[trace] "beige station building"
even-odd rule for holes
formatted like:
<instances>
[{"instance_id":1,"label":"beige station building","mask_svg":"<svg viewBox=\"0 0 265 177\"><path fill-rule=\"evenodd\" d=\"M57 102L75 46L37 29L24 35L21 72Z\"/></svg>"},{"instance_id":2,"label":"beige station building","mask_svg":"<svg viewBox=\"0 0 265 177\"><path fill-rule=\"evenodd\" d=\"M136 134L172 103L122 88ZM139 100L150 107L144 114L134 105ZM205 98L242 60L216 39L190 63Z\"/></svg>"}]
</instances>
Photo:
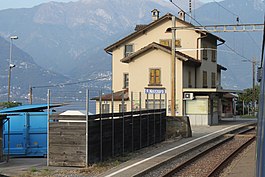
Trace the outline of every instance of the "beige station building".
<instances>
[{"instance_id":1,"label":"beige station building","mask_svg":"<svg viewBox=\"0 0 265 177\"><path fill-rule=\"evenodd\" d=\"M210 125L217 124L221 116L232 116L232 97L227 98L223 95L229 95L229 90L222 90L221 81L221 72L227 69L218 64L217 55L217 48L225 42L223 39L204 30L195 29L193 25L185 21L185 12L179 12L178 18L168 13L160 18L158 9L151 11L153 20L150 24L144 25L136 25L135 31L122 39L105 48L106 52L112 55L112 89L115 94L108 94L96 99L97 101L97 112L110 113L112 109L116 112L144 109L151 109L166 108L168 116L181 116L188 115L192 125ZM175 106L171 101L175 99ZM110 105L113 99L115 104ZM102 104L101 110L98 106ZM175 114L171 111L175 109Z\"/></svg>"}]
</instances>

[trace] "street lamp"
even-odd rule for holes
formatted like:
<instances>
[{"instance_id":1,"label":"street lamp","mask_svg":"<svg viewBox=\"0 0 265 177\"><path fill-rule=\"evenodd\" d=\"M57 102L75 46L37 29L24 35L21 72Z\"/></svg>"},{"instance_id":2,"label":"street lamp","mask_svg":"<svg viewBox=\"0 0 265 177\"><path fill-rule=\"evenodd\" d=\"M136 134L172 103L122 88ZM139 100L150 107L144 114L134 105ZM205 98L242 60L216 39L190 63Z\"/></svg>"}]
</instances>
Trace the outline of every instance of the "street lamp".
<instances>
[{"instance_id":1,"label":"street lamp","mask_svg":"<svg viewBox=\"0 0 265 177\"><path fill-rule=\"evenodd\" d=\"M10 89L11 75L11 71L13 67L14 69L15 65L11 63L12 59L12 54L13 40L17 40L18 38L18 36L10 36L10 53L9 62L8 77L8 102L10 102Z\"/></svg>"}]
</instances>

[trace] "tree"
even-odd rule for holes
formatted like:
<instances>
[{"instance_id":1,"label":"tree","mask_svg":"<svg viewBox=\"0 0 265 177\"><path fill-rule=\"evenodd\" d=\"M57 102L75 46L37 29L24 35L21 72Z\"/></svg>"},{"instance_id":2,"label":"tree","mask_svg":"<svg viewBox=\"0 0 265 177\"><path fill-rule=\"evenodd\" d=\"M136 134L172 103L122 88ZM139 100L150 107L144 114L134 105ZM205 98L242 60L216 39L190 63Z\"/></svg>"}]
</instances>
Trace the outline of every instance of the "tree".
<instances>
[{"instance_id":1,"label":"tree","mask_svg":"<svg viewBox=\"0 0 265 177\"><path fill-rule=\"evenodd\" d=\"M240 93L239 96L238 106L238 110L242 110L243 104L244 101L244 105L249 105L251 109L252 108L253 108L254 105L255 107L255 103L258 103L260 92L260 87L259 85L255 85L255 91L254 100L255 100L253 104L253 88L250 88L244 89L243 93ZM245 112L247 111L245 110L244 110Z\"/></svg>"},{"instance_id":2,"label":"tree","mask_svg":"<svg viewBox=\"0 0 265 177\"><path fill-rule=\"evenodd\" d=\"M2 102L1 101L0 106L2 109L7 108L13 107L20 106L23 104L19 102Z\"/></svg>"},{"instance_id":3,"label":"tree","mask_svg":"<svg viewBox=\"0 0 265 177\"><path fill-rule=\"evenodd\" d=\"M244 89L243 93L240 93L239 95L239 99L240 101L244 101L246 103L252 103L253 95L253 88L246 88L248 89ZM260 91L260 87L261 86L257 85L255 87L255 102L258 102Z\"/></svg>"}]
</instances>

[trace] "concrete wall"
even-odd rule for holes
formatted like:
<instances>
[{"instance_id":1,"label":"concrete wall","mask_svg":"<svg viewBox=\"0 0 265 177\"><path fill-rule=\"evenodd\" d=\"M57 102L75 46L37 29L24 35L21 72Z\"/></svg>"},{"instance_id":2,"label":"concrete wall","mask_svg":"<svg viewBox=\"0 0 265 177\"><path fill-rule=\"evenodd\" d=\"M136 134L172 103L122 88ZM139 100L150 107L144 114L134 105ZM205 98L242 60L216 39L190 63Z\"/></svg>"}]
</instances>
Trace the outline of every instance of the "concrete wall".
<instances>
[{"instance_id":1,"label":"concrete wall","mask_svg":"<svg viewBox=\"0 0 265 177\"><path fill-rule=\"evenodd\" d=\"M189 116L191 126L203 126L214 125L218 124L218 114L216 113L214 113L212 118L210 114L200 115L189 115L188 118Z\"/></svg>"}]
</instances>

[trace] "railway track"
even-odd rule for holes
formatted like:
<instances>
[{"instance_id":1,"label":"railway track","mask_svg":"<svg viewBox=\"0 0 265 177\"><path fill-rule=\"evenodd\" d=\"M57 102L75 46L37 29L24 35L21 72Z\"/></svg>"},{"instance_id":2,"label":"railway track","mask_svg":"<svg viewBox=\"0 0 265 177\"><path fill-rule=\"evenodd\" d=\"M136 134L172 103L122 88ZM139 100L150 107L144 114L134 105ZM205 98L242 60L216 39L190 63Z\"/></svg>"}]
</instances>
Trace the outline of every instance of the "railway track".
<instances>
[{"instance_id":1,"label":"railway track","mask_svg":"<svg viewBox=\"0 0 265 177\"><path fill-rule=\"evenodd\" d=\"M255 126L249 126L245 127L239 131L224 135L220 138L213 140L198 148L196 148L191 151L176 157L152 169L140 174L135 176L143 176L147 177L152 176L171 177L172 176L185 177L189 176L196 177L213 176L217 176L231 161L235 156L255 140L256 134Z\"/></svg>"}]
</instances>

